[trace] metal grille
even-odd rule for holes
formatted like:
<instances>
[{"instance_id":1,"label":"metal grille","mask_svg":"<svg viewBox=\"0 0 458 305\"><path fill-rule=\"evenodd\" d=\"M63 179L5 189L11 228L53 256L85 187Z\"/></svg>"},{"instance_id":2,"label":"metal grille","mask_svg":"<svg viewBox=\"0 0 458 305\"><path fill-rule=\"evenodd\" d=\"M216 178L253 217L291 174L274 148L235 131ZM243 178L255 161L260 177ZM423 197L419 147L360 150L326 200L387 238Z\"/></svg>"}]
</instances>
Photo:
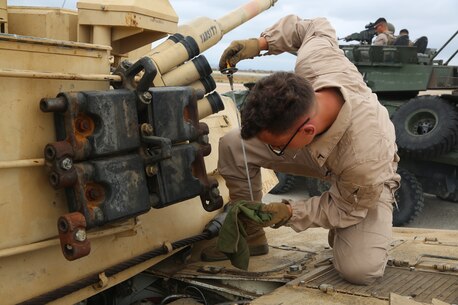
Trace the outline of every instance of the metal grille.
<instances>
[{"instance_id":1,"label":"metal grille","mask_svg":"<svg viewBox=\"0 0 458 305\"><path fill-rule=\"evenodd\" d=\"M312 279L305 283L305 287L318 288L322 284L327 284L332 286L338 292L363 296L370 296L382 299L389 299L390 292L405 296L410 296L416 301L430 303L433 298L452 304L458 304L458 276L444 273L411 270L392 267L387 267L383 278L372 285L368 286L363 286L353 285L342 279L334 268L329 269L328 271Z\"/></svg>"}]
</instances>

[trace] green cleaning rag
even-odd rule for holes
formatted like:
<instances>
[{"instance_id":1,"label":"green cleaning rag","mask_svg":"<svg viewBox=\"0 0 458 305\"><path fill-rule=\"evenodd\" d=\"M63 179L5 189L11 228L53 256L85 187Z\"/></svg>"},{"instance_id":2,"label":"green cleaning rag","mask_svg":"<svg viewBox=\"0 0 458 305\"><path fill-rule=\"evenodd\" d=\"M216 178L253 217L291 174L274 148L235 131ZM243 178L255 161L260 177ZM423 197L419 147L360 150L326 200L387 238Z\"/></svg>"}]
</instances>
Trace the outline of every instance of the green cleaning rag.
<instances>
[{"instance_id":1,"label":"green cleaning rag","mask_svg":"<svg viewBox=\"0 0 458 305\"><path fill-rule=\"evenodd\" d=\"M261 212L262 203L241 200L232 202L230 208L220 231L217 243L217 249L225 254L230 260L233 266L244 270L248 270L249 258L250 257L249 248L246 239L247 234L245 230L244 223L239 216L244 215L249 221L253 221L261 225L264 222L271 220L271 213Z\"/></svg>"}]
</instances>

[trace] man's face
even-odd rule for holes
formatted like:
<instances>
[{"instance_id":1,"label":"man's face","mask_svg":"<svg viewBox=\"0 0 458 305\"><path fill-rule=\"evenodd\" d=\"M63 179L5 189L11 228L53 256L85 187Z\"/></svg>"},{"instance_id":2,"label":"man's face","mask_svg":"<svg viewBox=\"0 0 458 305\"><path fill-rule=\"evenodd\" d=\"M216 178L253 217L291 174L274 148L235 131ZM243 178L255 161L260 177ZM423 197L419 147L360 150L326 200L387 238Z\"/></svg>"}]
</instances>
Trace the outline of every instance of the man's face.
<instances>
[{"instance_id":1,"label":"man's face","mask_svg":"<svg viewBox=\"0 0 458 305\"><path fill-rule=\"evenodd\" d=\"M289 130L279 135L273 134L267 130L261 131L257 136L258 139L269 146L269 147L275 154L279 156L283 154L286 149L299 149L309 144L313 140L314 136L314 127L308 124L311 118L307 115L296 121L296 123Z\"/></svg>"},{"instance_id":2,"label":"man's face","mask_svg":"<svg viewBox=\"0 0 458 305\"><path fill-rule=\"evenodd\" d=\"M375 25L374 28L377 34L379 34L383 32L384 32L384 28L382 23L379 23Z\"/></svg>"}]
</instances>

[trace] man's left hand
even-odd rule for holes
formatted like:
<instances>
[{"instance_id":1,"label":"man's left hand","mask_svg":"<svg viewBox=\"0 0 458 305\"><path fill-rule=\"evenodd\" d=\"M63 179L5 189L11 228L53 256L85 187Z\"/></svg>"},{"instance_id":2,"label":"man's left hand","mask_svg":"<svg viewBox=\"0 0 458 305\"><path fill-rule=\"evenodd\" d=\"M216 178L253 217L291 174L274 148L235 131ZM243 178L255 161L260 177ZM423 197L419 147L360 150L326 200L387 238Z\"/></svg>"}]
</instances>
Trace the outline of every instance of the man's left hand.
<instances>
[{"instance_id":1,"label":"man's left hand","mask_svg":"<svg viewBox=\"0 0 458 305\"><path fill-rule=\"evenodd\" d=\"M269 226L273 226L274 228L278 228L283 225L287 223L287 221L291 218L292 214L291 207L288 202L284 200L285 201L279 202L273 202L268 204L262 205L261 210L263 212L271 214L272 216L271 220L263 223L262 225L266 227Z\"/></svg>"}]
</instances>

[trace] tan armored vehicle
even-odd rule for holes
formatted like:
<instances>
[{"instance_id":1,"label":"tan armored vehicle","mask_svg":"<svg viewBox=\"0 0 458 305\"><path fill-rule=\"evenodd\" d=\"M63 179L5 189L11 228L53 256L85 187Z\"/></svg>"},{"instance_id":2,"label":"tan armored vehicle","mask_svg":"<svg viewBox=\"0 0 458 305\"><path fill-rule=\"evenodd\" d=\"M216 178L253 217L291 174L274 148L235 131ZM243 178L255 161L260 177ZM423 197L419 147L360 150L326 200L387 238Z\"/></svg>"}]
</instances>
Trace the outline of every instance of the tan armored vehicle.
<instances>
[{"instance_id":1,"label":"tan armored vehicle","mask_svg":"<svg viewBox=\"0 0 458 305\"><path fill-rule=\"evenodd\" d=\"M286 230L269 230L271 249L270 254L252 259L248 272L231 267L228 262L204 263L199 260L199 252L206 242L217 235L222 222L222 206L228 200L226 187L216 171L217 140L230 129L238 127L236 108L230 100L221 98L216 91L209 64L200 53L216 44L224 34L272 6L275 0L253 0L216 20L200 17L186 25L179 25L175 11L167 0L89 0L78 2L78 10L7 6L6 0L0 0L0 195L0 288L1 304L219 304L229 301L233 304L386 304L407 304L406 295L419 302L439 304L458 302L458 233L449 231L405 230L396 232L385 279L373 286L353 286L340 279L331 265L332 251L327 247L325 230L310 230L301 234L293 234ZM274 174L265 172L265 192L276 184ZM169 37L151 50L150 43Z\"/></svg>"}]
</instances>

